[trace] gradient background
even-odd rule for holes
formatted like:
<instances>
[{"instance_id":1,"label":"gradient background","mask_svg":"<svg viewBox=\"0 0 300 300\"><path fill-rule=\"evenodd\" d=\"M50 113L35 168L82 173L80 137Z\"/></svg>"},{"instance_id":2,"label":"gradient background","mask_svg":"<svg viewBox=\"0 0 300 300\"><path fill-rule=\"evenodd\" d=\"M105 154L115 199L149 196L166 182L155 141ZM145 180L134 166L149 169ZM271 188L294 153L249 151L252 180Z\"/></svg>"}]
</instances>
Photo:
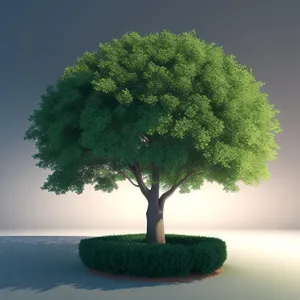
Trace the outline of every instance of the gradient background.
<instances>
[{"instance_id":1,"label":"gradient background","mask_svg":"<svg viewBox=\"0 0 300 300\"><path fill-rule=\"evenodd\" d=\"M40 190L48 172L37 168L31 156L35 151L33 144L22 139L29 124L27 118L38 103L47 85L54 83L65 67L72 65L84 51L93 51L100 42L108 42L130 31L138 31L141 35L166 29L177 34L195 29L199 38L223 46L226 53L235 55L238 62L252 68L256 79L267 83L262 91L269 93L269 101L282 112L278 117L284 131L278 135L276 141L281 147L277 161L270 164L271 179L257 188L241 185L241 191L235 194L227 194L216 184L206 184L203 190L184 195L176 194L166 201L165 216L166 230L185 228L215 229L300 229L299 176L299 145L300 105L298 95L300 79L300 36L299 1L288 1L206 0L182 1L176 0L126 1L28 0L0 0L1 39L0 56L0 97L1 101L0 120L0 166L0 230L34 231L128 229L145 230L146 201L140 191L128 182L121 182L118 191L108 194L96 192L90 187L80 196L70 193L60 196Z\"/></svg>"}]
</instances>

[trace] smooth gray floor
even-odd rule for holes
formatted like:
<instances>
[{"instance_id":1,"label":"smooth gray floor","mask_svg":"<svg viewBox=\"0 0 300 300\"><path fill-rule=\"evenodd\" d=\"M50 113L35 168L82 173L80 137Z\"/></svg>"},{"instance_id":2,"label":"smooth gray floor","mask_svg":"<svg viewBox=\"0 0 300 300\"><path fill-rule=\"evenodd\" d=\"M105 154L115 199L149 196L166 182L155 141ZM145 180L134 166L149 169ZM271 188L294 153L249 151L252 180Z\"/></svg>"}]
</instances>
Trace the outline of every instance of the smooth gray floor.
<instances>
[{"instance_id":1,"label":"smooth gray floor","mask_svg":"<svg viewBox=\"0 0 300 300\"><path fill-rule=\"evenodd\" d=\"M120 281L114 281L93 275L82 266L77 254L78 242L83 237L20 236L0 236L0 300L7 300L63 300L68 299L79 300L140 300L166 299L179 300L257 300L300 300L300 232L254 232L243 231L239 232L214 232L213 236L220 237L227 242L229 255L225 265L223 273L215 277L190 283L164 284L142 282ZM190 234L204 235L199 231Z\"/></svg>"}]
</instances>

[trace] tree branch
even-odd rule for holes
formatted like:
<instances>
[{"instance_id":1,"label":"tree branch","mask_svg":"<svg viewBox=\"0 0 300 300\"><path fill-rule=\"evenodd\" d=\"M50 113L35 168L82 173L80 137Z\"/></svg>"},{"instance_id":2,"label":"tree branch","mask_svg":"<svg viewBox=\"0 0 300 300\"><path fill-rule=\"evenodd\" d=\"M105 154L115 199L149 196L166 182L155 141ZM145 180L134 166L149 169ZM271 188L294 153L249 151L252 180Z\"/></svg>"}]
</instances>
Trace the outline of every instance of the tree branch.
<instances>
[{"instance_id":1,"label":"tree branch","mask_svg":"<svg viewBox=\"0 0 300 300\"><path fill-rule=\"evenodd\" d=\"M116 170L116 172L117 172L121 175L125 177L133 186L138 187L139 187L139 185L133 182L124 172L120 170Z\"/></svg>"},{"instance_id":2,"label":"tree branch","mask_svg":"<svg viewBox=\"0 0 300 300\"><path fill-rule=\"evenodd\" d=\"M176 184L169 190L162 194L159 199L159 205L162 206L163 206L166 200L174 193L177 188L189 178L197 172L197 170L195 170L188 174Z\"/></svg>"},{"instance_id":3,"label":"tree branch","mask_svg":"<svg viewBox=\"0 0 300 300\"><path fill-rule=\"evenodd\" d=\"M139 187L144 196L147 198L150 191L149 190L145 184L142 178L142 175L139 163L135 162L133 166L129 166L129 164L127 167L133 174L136 178L137 182L137 184L132 181L123 171L118 169L118 168L111 165L106 161L104 159L100 159L92 162L92 164L94 163L105 164L114 171L119 173L121 175L128 179L130 183L136 187ZM88 154L92 152L92 150L90 149L84 149L84 152Z\"/></svg>"},{"instance_id":4,"label":"tree branch","mask_svg":"<svg viewBox=\"0 0 300 300\"><path fill-rule=\"evenodd\" d=\"M149 190L145 184L142 178L142 174L140 168L140 166L138 162L137 162L132 166L128 166L128 167L132 173L133 173L136 178L140 189L144 196L147 198L150 191Z\"/></svg>"},{"instance_id":5,"label":"tree branch","mask_svg":"<svg viewBox=\"0 0 300 300\"><path fill-rule=\"evenodd\" d=\"M143 142L147 143L151 142L150 141L147 136L143 135L142 134L142 138Z\"/></svg>"},{"instance_id":6,"label":"tree branch","mask_svg":"<svg viewBox=\"0 0 300 300\"><path fill-rule=\"evenodd\" d=\"M177 178L176 177L175 182L177 182L181 176L182 171L184 170L184 166L181 166L179 170Z\"/></svg>"},{"instance_id":7,"label":"tree branch","mask_svg":"<svg viewBox=\"0 0 300 300\"><path fill-rule=\"evenodd\" d=\"M121 170L112 165L108 164L104 159L96 159L90 164L101 164L102 166L106 166L113 171L118 173L126 178L130 183L136 187L139 187L139 185L135 183L129 178L127 174ZM88 154L92 152L91 149L87 149L83 150Z\"/></svg>"}]
</instances>

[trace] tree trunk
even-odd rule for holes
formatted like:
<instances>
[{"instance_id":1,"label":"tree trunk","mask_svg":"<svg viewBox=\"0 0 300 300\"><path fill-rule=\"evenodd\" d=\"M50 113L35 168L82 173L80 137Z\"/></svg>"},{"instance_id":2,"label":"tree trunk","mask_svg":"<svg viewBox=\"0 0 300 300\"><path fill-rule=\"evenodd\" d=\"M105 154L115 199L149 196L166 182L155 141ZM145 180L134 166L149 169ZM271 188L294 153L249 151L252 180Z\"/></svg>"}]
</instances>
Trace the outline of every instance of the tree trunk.
<instances>
[{"instance_id":1,"label":"tree trunk","mask_svg":"<svg viewBox=\"0 0 300 300\"><path fill-rule=\"evenodd\" d=\"M163 215L164 205L165 199L159 197L159 179L160 179L158 166L152 163L152 182L151 189L145 194L148 203L148 207L146 215L147 225L147 230L146 237L147 243L156 244L166 244L165 237L164 224Z\"/></svg>"},{"instance_id":2,"label":"tree trunk","mask_svg":"<svg viewBox=\"0 0 300 300\"><path fill-rule=\"evenodd\" d=\"M163 207L160 207L158 203L158 198L157 200L152 202L152 203L149 201L148 207L146 215L147 223L147 233L146 237L147 239L147 243L158 244L164 244L166 243L165 238L164 223L163 216Z\"/></svg>"},{"instance_id":3,"label":"tree trunk","mask_svg":"<svg viewBox=\"0 0 300 300\"><path fill-rule=\"evenodd\" d=\"M129 166L129 169L133 174L136 178L138 184L133 184L138 187L146 198L148 203L148 207L146 215L147 225L147 230L146 237L147 243L158 244L166 244L165 236L163 214L165 201L173 194L178 187L190 177L198 171L196 169L189 173L183 178L179 180L181 173L181 169L178 176L179 182L175 183L173 187L169 190L165 192L159 197L159 186L160 176L159 167L154 163L151 164L152 174L152 180L151 189L148 189L143 180L141 171L139 163L135 162L133 166ZM132 183L130 179L128 180Z\"/></svg>"}]
</instances>

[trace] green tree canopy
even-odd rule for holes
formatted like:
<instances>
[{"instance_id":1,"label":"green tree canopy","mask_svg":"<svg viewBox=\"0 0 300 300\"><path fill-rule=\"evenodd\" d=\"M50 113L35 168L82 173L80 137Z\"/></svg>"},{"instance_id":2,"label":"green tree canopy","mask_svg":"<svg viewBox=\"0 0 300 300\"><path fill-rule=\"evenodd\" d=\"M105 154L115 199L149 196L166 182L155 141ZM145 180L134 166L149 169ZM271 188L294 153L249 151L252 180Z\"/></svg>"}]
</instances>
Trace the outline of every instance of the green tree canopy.
<instances>
[{"instance_id":1,"label":"green tree canopy","mask_svg":"<svg viewBox=\"0 0 300 300\"><path fill-rule=\"evenodd\" d=\"M136 32L129 33L109 43L101 44L95 52L85 52L73 66L66 68L55 84L47 87L39 107L29 118L31 124L25 135L25 139L35 141L38 153L32 156L38 161L37 166L52 171L42 188L60 195L70 191L82 194L85 184L93 184L96 190L111 192L118 187L116 182L128 179L134 186L139 186L144 195L148 184L153 182L152 166L158 166L160 186L165 190L180 187L180 192L186 193L201 187L205 180L223 185L225 191L238 191L238 181L251 185L258 185L261 181L269 178L267 162L275 159L278 147L274 139L275 134L281 131L279 123L275 117L279 112L267 101L267 94L260 92L263 83L255 80L251 70L237 63L234 55L225 55L223 49L213 44L207 44L196 37L195 31L178 35L163 30L163 32L141 36Z\"/></svg>"}]
</instances>

